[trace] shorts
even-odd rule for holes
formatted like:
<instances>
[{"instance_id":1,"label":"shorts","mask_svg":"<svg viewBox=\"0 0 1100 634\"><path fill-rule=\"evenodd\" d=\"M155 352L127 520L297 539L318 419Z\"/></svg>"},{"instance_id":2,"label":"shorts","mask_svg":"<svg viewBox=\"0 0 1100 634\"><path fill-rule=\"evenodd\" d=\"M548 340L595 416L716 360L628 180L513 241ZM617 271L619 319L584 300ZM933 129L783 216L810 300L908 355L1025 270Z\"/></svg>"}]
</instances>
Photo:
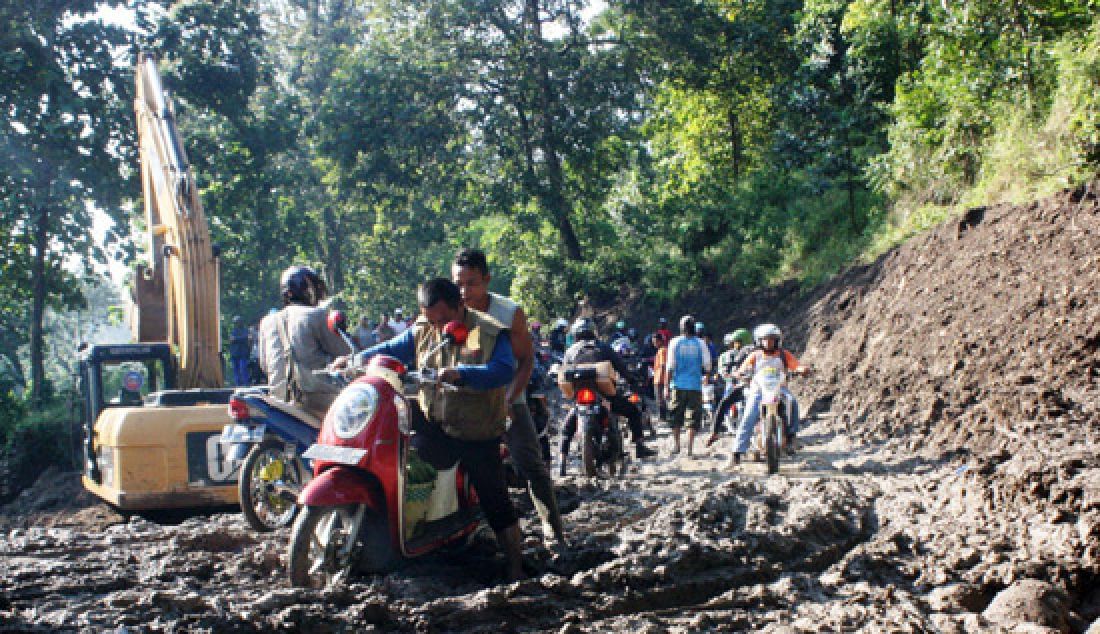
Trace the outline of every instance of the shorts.
<instances>
[{"instance_id":1,"label":"shorts","mask_svg":"<svg viewBox=\"0 0 1100 634\"><path fill-rule=\"evenodd\" d=\"M701 427L703 415L703 399L701 390L681 390L672 388L669 403L671 415L670 425L674 430L685 426L696 431Z\"/></svg>"}]
</instances>

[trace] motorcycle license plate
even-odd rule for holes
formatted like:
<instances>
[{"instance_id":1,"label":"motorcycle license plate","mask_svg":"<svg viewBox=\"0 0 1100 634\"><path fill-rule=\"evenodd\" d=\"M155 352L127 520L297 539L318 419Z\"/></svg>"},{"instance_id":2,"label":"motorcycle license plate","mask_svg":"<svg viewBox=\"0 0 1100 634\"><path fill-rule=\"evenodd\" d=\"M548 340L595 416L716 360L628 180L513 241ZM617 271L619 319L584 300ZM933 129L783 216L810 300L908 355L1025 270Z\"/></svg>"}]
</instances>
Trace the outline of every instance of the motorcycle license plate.
<instances>
[{"instance_id":1,"label":"motorcycle license plate","mask_svg":"<svg viewBox=\"0 0 1100 634\"><path fill-rule=\"evenodd\" d=\"M318 460L328 462L333 462L353 466L357 465L366 454L368 450L349 447L339 447L326 445L314 444L307 449L302 455L305 458L312 460Z\"/></svg>"},{"instance_id":2,"label":"motorcycle license plate","mask_svg":"<svg viewBox=\"0 0 1100 634\"><path fill-rule=\"evenodd\" d=\"M247 443L252 444L259 443L263 441L266 425L262 424L251 427L244 425L231 424L223 427L219 440L220 443L227 444L232 444Z\"/></svg>"}]
</instances>

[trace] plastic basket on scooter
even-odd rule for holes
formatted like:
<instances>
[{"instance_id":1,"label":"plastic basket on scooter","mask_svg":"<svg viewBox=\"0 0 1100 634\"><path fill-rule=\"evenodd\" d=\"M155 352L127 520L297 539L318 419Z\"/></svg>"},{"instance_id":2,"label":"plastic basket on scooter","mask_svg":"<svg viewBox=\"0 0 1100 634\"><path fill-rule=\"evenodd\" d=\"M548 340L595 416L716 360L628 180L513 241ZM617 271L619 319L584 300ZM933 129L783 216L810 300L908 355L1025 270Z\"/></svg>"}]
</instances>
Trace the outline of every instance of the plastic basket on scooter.
<instances>
[{"instance_id":1,"label":"plastic basket on scooter","mask_svg":"<svg viewBox=\"0 0 1100 634\"><path fill-rule=\"evenodd\" d=\"M435 485L434 481L425 483L407 484L405 490L405 499L404 510L406 539L414 537L419 526L427 515L430 506L429 502Z\"/></svg>"},{"instance_id":2,"label":"plastic basket on scooter","mask_svg":"<svg viewBox=\"0 0 1100 634\"><path fill-rule=\"evenodd\" d=\"M415 449L410 451L408 456L404 506L405 529L406 539L412 538L419 525L426 517L430 506L429 502L434 489L437 473L436 469L418 457Z\"/></svg>"}]
</instances>

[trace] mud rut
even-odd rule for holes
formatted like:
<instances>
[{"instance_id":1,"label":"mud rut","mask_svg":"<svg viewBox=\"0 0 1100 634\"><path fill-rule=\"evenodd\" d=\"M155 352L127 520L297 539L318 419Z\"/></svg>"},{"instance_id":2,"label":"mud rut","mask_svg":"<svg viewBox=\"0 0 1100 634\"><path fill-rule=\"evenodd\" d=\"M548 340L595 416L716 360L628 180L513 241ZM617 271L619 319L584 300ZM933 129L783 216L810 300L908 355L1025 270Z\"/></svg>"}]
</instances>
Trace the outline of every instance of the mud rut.
<instances>
[{"instance_id":1,"label":"mud rut","mask_svg":"<svg viewBox=\"0 0 1100 634\"><path fill-rule=\"evenodd\" d=\"M725 447L693 459L664 456L652 464L634 462L625 480L590 480L573 475L559 481L561 500L575 548L558 555L540 545L541 528L521 491L515 498L526 512L523 524L532 579L498 586L501 564L491 536L479 535L467 549L430 556L387 576L360 577L341 590L309 591L290 588L284 577L287 531L263 536L250 532L236 513L191 517L176 525L120 517L90 500L74 512L72 476L60 475L23 495L0 538L0 552L6 572L0 580L0 628L7 630L105 629L126 626L158 631L365 630L444 631L559 630L568 632L741 630L840 631L858 628L880 631L967 631L991 625L979 614L1012 577L1044 561L1023 555L1034 540L1047 557L1056 543L1073 557L1074 535L1042 533L1041 526L1017 535L997 516L995 502L962 460L915 461L903 446L853 446L836 416L815 419L802 436L807 446L775 476L766 476L763 464L748 464L733 472L725 467Z\"/></svg>"},{"instance_id":2,"label":"mud rut","mask_svg":"<svg viewBox=\"0 0 1100 634\"><path fill-rule=\"evenodd\" d=\"M640 631L1085 632L1100 634L1100 290L1100 180L1037 203L972 210L958 223L947 222L869 265L855 267L805 297L786 284L745 299L710 291L711 312L692 310L714 325L718 316L748 324L773 313L788 315L787 334L819 371L794 389L816 415L800 438L808 446L776 476L766 477L762 463L726 471L724 455L669 458L666 430L661 460L638 464L623 481L566 477L557 484L573 549L560 555L545 549L529 500L517 490L531 579L517 584L498 584L503 567L491 536L478 535L468 549L428 557L387 576L359 577L342 590L292 590L284 579L287 532L257 536L234 512L177 519L175 523L121 517L86 495L73 475L48 473L0 514L0 631L133 629L155 631ZM745 314L723 314L733 300Z\"/></svg>"}]
</instances>

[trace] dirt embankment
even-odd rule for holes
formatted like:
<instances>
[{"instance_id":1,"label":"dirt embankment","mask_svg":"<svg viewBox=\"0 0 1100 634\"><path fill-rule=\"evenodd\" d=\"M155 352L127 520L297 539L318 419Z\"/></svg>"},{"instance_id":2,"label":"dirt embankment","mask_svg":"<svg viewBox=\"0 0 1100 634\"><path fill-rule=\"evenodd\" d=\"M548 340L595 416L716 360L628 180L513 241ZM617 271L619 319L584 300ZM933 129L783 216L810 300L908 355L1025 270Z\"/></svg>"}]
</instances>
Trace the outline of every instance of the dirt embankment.
<instances>
[{"instance_id":1,"label":"dirt embankment","mask_svg":"<svg viewBox=\"0 0 1100 634\"><path fill-rule=\"evenodd\" d=\"M1100 385L1100 207L1091 188L1079 188L1034 205L977 210L804 294L786 285L746 298L714 297L693 305L715 329L774 318L789 334L789 346L818 369L814 377L793 387L815 413L800 438L806 446L772 478L753 462L731 470L725 464L729 440L694 458L669 455L665 428L659 460L635 466L624 480L560 479L559 494L574 547L564 554L548 551L526 496L517 491L531 580L500 585L502 566L490 536L480 535L466 551L429 556L387 576L358 577L345 588L322 591L291 589L285 581L287 531L258 536L235 514L200 516L169 524L122 517L80 492L74 476L53 473L0 512L0 630L37 631L132 628L156 631L459 631L664 632L713 631L1100 632Z\"/></svg>"}]
</instances>

